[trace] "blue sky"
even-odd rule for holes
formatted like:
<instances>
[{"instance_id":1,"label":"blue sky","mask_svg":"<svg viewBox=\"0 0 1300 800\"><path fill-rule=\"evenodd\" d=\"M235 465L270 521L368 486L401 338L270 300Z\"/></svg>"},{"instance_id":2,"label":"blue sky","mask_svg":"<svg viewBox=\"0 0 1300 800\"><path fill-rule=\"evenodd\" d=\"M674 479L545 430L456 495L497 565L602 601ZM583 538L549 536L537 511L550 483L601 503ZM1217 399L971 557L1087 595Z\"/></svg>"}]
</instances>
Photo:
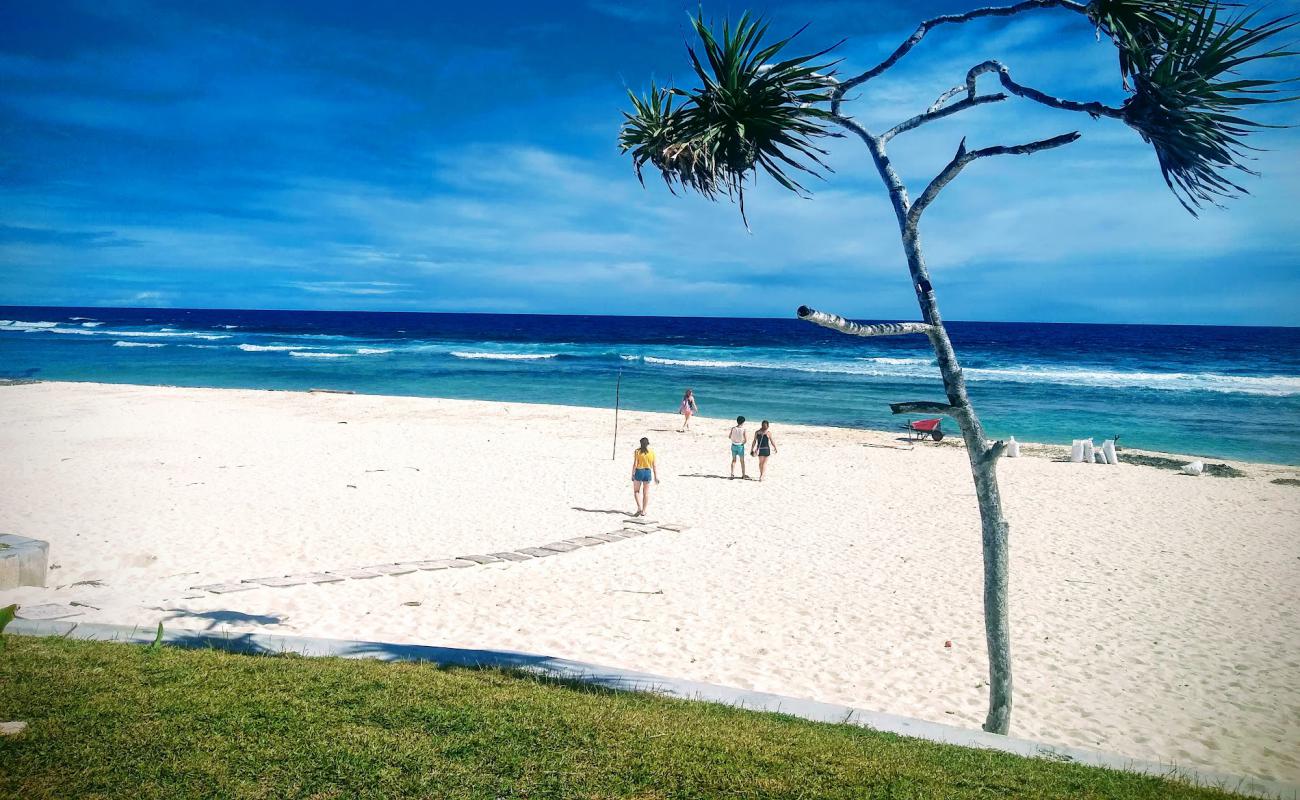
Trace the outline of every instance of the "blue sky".
<instances>
[{"instance_id":1,"label":"blue sky","mask_svg":"<svg viewBox=\"0 0 1300 800\"><path fill-rule=\"evenodd\" d=\"M801 303L862 318L914 318L916 313L888 201L860 143L843 139L830 144L833 174L803 200L762 179L747 197L751 234L732 205L670 195L656 179L641 189L615 143L627 86L641 91L651 79L688 81L686 3L605 1L474 4L227 2L220 3L62 2L4 4L0 26L0 304L109 305L441 311L787 316ZM968 112L897 138L890 152L916 194L966 135L972 146L1013 143L1078 129L1084 138L1068 148L1017 158L985 159L969 167L927 212L923 233L941 304L948 319L1300 325L1299 130L1267 131L1249 196L1192 219L1163 186L1151 149L1123 125L1012 100ZM1077 14L1049 11L936 30L888 76L869 83L845 109L878 129L918 112L986 57L1005 61L1019 81L1064 97L1120 101L1113 53ZM705 5L706 14L768 11L777 32L810 25L799 41L812 50L841 39L844 74L870 67L928 15L975 6L975 2L796 2ZM1296 122L1293 106L1267 112L1274 122ZM1269 12L1300 11L1300 0L1270 3Z\"/></svg>"}]
</instances>

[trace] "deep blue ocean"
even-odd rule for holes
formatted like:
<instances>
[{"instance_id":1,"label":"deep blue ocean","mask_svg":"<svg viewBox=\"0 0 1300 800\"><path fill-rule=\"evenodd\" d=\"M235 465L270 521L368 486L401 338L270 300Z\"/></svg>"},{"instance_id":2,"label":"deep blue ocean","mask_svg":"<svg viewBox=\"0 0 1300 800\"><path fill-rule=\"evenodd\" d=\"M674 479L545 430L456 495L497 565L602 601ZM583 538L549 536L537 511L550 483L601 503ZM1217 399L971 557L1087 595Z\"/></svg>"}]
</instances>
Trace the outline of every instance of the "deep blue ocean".
<instances>
[{"instance_id":1,"label":"deep blue ocean","mask_svg":"<svg viewBox=\"0 0 1300 800\"><path fill-rule=\"evenodd\" d=\"M879 429L896 429L889 402L945 399L925 337L851 338L792 319L748 319L154 309L0 307L0 377L186 386L279 389L329 388L372 393L612 407L620 371L623 408L674 412L685 387L695 389L702 415ZM1068 444L1074 438L1122 436L1121 445L1173 452L1291 464L1300 463L1300 328L1273 328L949 322L975 404L992 436Z\"/></svg>"}]
</instances>

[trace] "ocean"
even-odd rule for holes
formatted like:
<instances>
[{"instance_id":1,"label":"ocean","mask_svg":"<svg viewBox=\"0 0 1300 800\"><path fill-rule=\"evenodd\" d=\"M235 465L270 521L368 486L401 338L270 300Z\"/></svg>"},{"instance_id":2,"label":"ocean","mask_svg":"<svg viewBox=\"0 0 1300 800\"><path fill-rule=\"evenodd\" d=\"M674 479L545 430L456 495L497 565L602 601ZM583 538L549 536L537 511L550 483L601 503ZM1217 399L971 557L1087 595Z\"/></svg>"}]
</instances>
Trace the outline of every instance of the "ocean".
<instances>
[{"instance_id":1,"label":"ocean","mask_svg":"<svg viewBox=\"0 0 1300 800\"><path fill-rule=\"evenodd\" d=\"M750 319L161 309L0 307L0 378L291 390L326 388L369 393L613 407L617 388L624 409L674 412L686 387L694 388L703 416L797 423L893 430L903 422L888 411L892 401L945 399L925 337L852 338L793 319ZM1076 438L1120 438L1121 445L1186 454L1290 464L1300 464L1300 328L952 322L948 329L964 366L972 399L991 436L1065 444Z\"/></svg>"}]
</instances>

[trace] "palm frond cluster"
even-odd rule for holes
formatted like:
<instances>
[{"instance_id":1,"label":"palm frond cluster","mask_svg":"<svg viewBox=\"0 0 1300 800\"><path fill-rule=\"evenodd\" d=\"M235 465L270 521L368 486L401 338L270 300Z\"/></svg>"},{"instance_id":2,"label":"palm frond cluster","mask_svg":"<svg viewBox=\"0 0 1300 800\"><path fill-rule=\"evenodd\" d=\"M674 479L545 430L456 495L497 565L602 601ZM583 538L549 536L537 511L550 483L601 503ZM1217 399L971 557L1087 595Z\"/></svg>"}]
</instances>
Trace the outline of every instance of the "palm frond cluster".
<instances>
[{"instance_id":1,"label":"palm frond cluster","mask_svg":"<svg viewBox=\"0 0 1300 800\"><path fill-rule=\"evenodd\" d=\"M1275 37L1297 25L1292 16L1259 21L1255 12L1227 12L1224 4L1203 0L1093 0L1088 7L1090 17L1113 41L1119 52L1121 74L1133 92L1122 108L1123 119L1153 146L1165 181L1182 204L1194 215L1201 205L1247 192L1231 178L1232 171L1252 172L1245 164L1250 159L1244 137L1267 125L1240 116L1248 107L1297 99L1283 90L1292 81L1245 77L1243 72L1259 62L1296 54L1275 43Z\"/></svg>"},{"instance_id":2,"label":"palm frond cluster","mask_svg":"<svg viewBox=\"0 0 1300 800\"><path fill-rule=\"evenodd\" d=\"M834 64L813 65L831 49L774 62L794 36L763 46L767 26L746 14L733 26L724 22L721 38L715 36L699 13L691 21L700 42L700 52L688 45L691 64L701 85L693 90L652 86L647 96L631 95L633 110L625 113L619 141L621 152L631 153L638 179L647 163L658 170L671 190L690 189L712 199L722 195L738 199L744 215L744 187L760 168L787 189L802 194L806 190L793 175L800 172L820 177L819 169L827 169L816 141L829 134L825 126L829 113L815 105L830 100Z\"/></svg>"}]
</instances>

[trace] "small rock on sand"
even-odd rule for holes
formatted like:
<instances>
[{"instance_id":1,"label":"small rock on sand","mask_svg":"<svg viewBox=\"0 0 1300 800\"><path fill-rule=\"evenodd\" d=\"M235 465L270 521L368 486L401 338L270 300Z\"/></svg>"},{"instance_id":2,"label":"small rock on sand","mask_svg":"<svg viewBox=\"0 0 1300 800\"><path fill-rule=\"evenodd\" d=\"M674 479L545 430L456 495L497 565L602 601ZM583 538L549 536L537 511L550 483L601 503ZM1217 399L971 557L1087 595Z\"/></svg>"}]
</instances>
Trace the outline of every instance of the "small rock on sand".
<instances>
[{"instance_id":1,"label":"small rock on sand","mask_svg":"<svg viewBox=\"0 0 1300 800\"><path fill-rule=\"evenodd\" d=\"M27 727L27 723L23 721L10 721L6 722L0 722L0 736L14 736L22 733Z\"/></svg>"}]
</instances>

